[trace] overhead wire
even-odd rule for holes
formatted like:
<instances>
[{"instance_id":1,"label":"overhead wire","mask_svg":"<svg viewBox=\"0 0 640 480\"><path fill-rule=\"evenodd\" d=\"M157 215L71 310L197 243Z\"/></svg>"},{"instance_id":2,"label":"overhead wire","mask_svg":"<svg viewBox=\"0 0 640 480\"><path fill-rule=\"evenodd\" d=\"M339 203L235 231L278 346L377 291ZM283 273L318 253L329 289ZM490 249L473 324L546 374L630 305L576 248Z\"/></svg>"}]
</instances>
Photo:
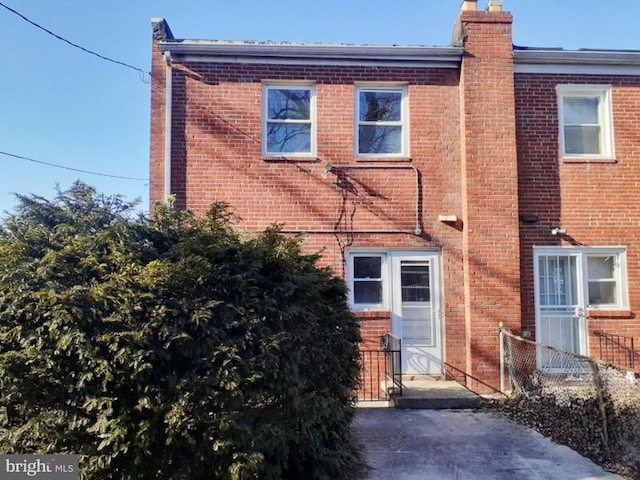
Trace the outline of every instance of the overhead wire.
<instances>
[{"instance_id":1,"label":"overhead wire","mask_svg":"<svg viewBox=\"0 0 640 480\"><path fill-rule=\"evenodd\" d=\"M142 181L148 181L148 178L135 177L123 176L103 173L80 169L66 166L58 164L34 159L14 154L8 152L0 151L0 155L2 155L39 164L45 165L57 168L78 172L93 175L112 178L127 180Z\"/></svg>"},{"instance_id":2,"label":"overhead wire","mask_svg":"<svg viewBox=\"0 0 640 480\"><path fill-rule=\"evenodd\" d=\"M133 70L138 72L142 75L151 75L151 73L140 68L121 61L110 58L88 49L68 40L37 23L31 20L19 12L1 2L0 1L0 6L19 17L28 23L52 36L57 39L66 43L75 48L79 49L84 52L97 57L101 59ZM142 80L146 82L143 76Z\"/></svg>"},{"instance_id":3,"label":"overhead wire","mask_svg":"<svg viewBox=\"0 0 640 480\"><path fill-rule=\"evenodd\" d=\"M37 23L31 20L24 15L12 8L0 2L0 6L35 27L43 31L57 39L66 43L71 46L100 59L131 69L139 73L142 81L146 83L144 76L152 74L140 68L121 61L110 58L88 49L68 40ZM0 155L6 156L35 163L76 172L99 176L126 180L143 181L148 181L147 178L134 177L115 175L75 168L22 156L7 152L0 151Z\"/></svg>"}]
</instances>

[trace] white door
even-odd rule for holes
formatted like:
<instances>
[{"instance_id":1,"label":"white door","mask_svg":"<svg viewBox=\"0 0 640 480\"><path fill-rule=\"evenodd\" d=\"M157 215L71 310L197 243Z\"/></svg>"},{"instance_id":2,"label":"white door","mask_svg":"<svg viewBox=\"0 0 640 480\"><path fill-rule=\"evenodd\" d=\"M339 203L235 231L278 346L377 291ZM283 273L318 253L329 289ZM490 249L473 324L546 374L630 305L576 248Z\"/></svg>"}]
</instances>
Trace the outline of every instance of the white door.
<instances>
[{"instance_id":1,"label":"white door","mask_svg":"<svg viewBox=\"0 0 640 480\"><path fill-rule=\"evenodd\" d=\"M536 307L536 338L538 342L564 350L585 355L587 351L587 344L584 289L582 285L582 264L578 253L536 253L534 257L535 291ZM561 367L558 365L553 365L541 358L546 367Z\"/></svg>"},{"instance_id":2,"label":"white door","mask_svg":"<svg viewBox=\"0 0 640 480\"><path fill-rule=\"evenodd\" d=\"M443 371L440 308L439 266L437 253L414 252L395 252L391 254L392 282L392 333L401 338L402 344L402 373L412 375L441 375Z\"/></svg>"}]
</instances>

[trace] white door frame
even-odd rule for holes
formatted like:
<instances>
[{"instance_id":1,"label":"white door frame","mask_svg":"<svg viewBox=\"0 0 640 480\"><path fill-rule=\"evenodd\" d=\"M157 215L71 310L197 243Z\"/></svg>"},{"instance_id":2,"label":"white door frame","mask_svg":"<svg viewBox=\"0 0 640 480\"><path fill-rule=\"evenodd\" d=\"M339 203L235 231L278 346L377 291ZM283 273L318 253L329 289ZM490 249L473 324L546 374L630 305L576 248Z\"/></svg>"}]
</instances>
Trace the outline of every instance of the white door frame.
<instances>
[{"instance_id":1,"label":"white door frame","mask_svg":"<svg viewBox=\"0 0 640 480\"><path fill-rule=\"evenodd\" d=\"M574 353L588 355L588 334L586 320L586 283L584 279L582 252L578 249L567 247L534 247L533 261L534 265L534 293L535 313L536 341L566 350L570 348L563 348L562 339L556 342L544 335L543 316L555 318L557 322L576 323L578 328L577 351L573 349ZM555 288L560 292L559 284L566 282L566 278L561 278L557 271L557 279L550 280L548 285L543 287L540 283L540 259L549 257L566 258L568 267L574 271L565 272L565 277L572 274L575 285L574 291L566 292L566 284L563 293L568 298L564 303L541 305L541 296L544 290L549 295L549 288ZM562 330L564 324L557 327Z\"/></svg>"},{"instance_id":2,"label":"white door frame","mask_svg":"<svg viewBox=\"0 0 640 480\"><path fill-rule=\"evenodd\" d=\"M414 251L399 251L388 251L391 285L391 313L392 333L402 339L402 373L406 375L442 375L444 371L444 357L441 300L441 289L440 252L432 250ZM401 282L401 269L403 262L429 265L429 277L430 299L429 305L425 306L430 317L431 333L425 336L425 343L411 343L403 333L403 308ZM405 308L411 308L405 304Z\"/></svg>"}]
</instances>

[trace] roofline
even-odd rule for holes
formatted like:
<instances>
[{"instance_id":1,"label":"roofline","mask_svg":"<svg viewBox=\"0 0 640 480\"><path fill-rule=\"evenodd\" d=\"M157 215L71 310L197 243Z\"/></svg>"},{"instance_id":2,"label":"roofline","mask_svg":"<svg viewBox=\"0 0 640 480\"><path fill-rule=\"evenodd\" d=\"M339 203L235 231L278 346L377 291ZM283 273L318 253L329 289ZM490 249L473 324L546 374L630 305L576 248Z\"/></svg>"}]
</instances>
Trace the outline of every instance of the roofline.
<instances>
[{"instance_id":1,"label":"roofline","mask_svg":"<svg viewBox=\"0 0 640 480\"><path fill-rule=\"evenodd\" d=\"M459 68L464 50L458 47L411 46L389 45L385 46L373 45L283 43L275 42L233 42L217 41L177 40L175 41L159 41L157 45L161 52L170 52L173 57L179 60L183 57L198 61L220 61L225 58L256 60L269 58L290 61L299 60L305 63L309 61L350 62L413 63L437 63L441 66Z\"/></svg>"},{"instance_id":2,"label":"roofline","mask_svg":"<svg viewBox=\"0 0 640 480\"><path fill-rule=\"evenodd\" d=\"M640 75L640 51L608 50L579 50L543 49L522 49L514 48L514 67L515 73L569 73L592 74L635 75Z\"/></svg>"},{"instance_id":3,"label":"roofline","mask_svg":"<svg viewBox=\"0 0 640 480\"><path fill-rule=\"evenodd\" d=\"M514 50L514 63L538 63L555 64L559 63L566 64L615 65L640 65L640 51L607 50L575 50L543 49L515 49Z\"/></svg>"}]
</instances>

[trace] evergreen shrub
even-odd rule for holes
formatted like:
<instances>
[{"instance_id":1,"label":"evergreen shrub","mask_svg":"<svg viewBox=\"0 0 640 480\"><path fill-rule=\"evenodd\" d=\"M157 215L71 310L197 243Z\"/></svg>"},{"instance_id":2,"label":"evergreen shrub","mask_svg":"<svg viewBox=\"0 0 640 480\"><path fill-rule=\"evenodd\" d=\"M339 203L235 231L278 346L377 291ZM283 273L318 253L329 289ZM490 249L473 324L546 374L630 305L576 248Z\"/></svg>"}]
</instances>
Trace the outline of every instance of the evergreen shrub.
<instances>
[{"instance_id":1,"label":"evergreen shrub","mask_svg":"<svg viewBox=\"0 0 640 480\"><path fill-rule=\"evenodd\" d=\"M358 371L359 326L347 307L345 283L317 264L319 256L302 254L300 238L286 238L275 226L249 238L237 233L229 207L215 204L203 218L166 206L159 206L152 222L133 213L132 204L97 194L93 188L79 182L50 200L35 196L18 196L19 206L3 222L0 232L0 450L4 453L79 453L81 479L334 479L357 477L361 468L351 431Z\"/></svg>"}]
</instances>

